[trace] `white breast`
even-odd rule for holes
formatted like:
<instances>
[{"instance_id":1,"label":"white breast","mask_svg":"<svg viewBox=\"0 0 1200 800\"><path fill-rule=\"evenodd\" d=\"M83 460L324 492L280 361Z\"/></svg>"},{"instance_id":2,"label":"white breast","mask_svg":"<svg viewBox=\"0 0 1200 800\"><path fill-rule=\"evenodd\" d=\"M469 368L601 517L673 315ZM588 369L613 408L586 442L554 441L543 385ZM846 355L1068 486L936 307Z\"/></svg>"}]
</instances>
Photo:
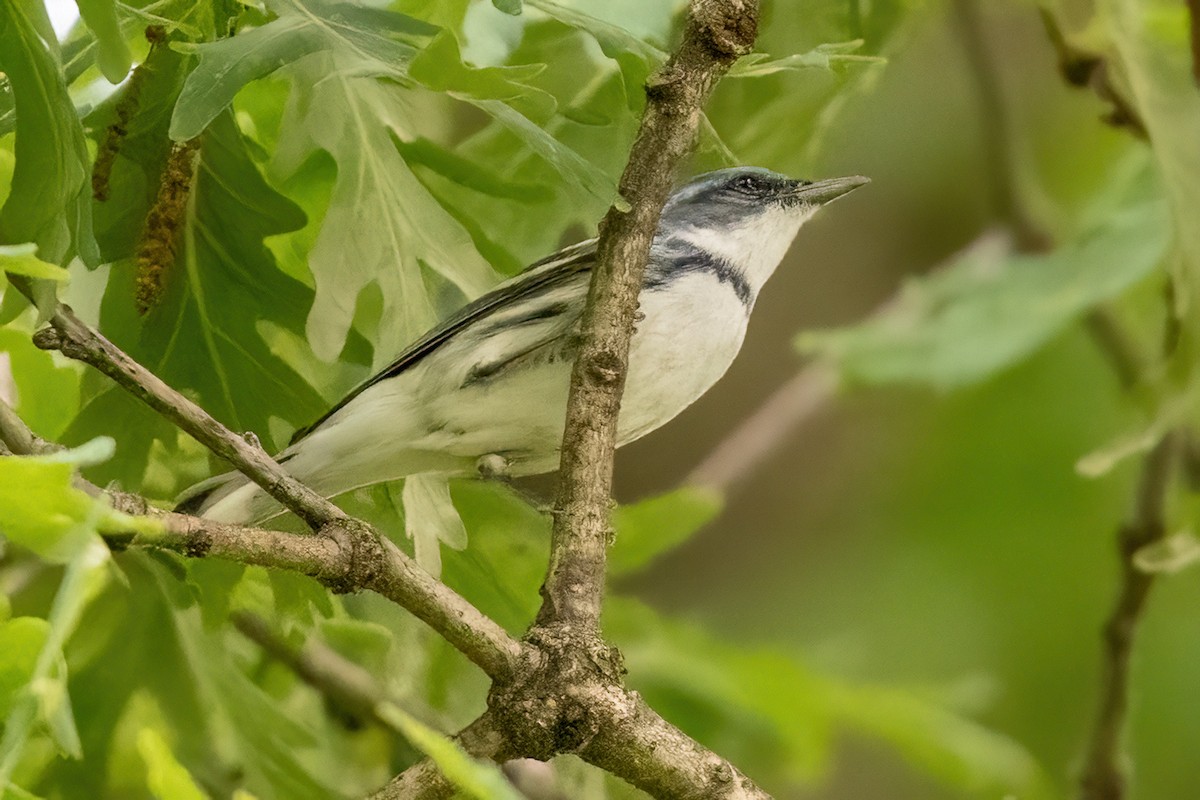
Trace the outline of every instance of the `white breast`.
<instances>
[{"instance_id":1,"label":"white breast","mask_svg":"<svg viewBox=\"0 0 1200 800\"><path fill-rule=\"evenodd\" d=\"M642 293L640 311L645 317L637 326L631 349L628 381L622 404L618 436L620 445L632 441L665 424L701 396L722 377L738 353L744 337L748 314L735 292L710 273L693 273L679 277L668 291L647 291Z\"/></svg>"}]
</instances>

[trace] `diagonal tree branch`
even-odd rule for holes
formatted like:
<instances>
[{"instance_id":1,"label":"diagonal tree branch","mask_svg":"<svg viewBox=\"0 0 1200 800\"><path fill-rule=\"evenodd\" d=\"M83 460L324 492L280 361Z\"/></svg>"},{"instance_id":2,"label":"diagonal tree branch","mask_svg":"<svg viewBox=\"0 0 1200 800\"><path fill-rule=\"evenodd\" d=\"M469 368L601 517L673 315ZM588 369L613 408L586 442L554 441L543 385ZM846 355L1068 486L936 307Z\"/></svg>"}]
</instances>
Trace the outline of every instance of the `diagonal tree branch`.
<instances>
[{"instance_id":1,"label":"diagonal tree branch","mask_svg":"<svg viewBox=\"0 0 1200 800\"><path fill-rule=\"evenodd\" d=\"M257 645L271 658L295 673L302 681L322 694L343 714L361 722L370 721L381 727L403 734L378 713L378 705L389 701L386 692L370 673L314 637L307 640L302 647L294 647L273 630L263 617L247 611L235 611L231 616L232 625L244 636Z\"/></svg>"},{"instance_id":2,"label":"diagonal tree branch","mask_svg":"<svg viewBox=\"0 0 1200 800\"><path fill-rule=\"evenodd\" d=\"M347 516L332 503L290 476L258 446L226 429L221 423L142 366L77 317L69 307L59 303L50 318L51 327L38 331L34 336L34 342L39 348L59 351L100 371L246 475L316 530L327 524L346 521Z\"/></svg>"},{"instance_id":3,"label":"diagonal tree branch","mask_svg":"<svg viewBox=\"0 0 1200 800\"><path fill-rule=\"evenodd\" d=\"M42 439L36 435L4 400L0 398L0 439L7 447L11 453L23 455L39 455L59 450L57 446Z\"/></svg>"},{"instance_id":4,"label":"diagonal tree branch","mask_svg":"<svg viewBox=\"0 0 1200 800\"><path fill-rule=\"evenodd\" d=\"M126 513L152 516L162 524L162 531L153 535L138 532L108 534L105 538L113 548L134 547L172 551L188 557L217 557L248 564L302 573L339 592L371 590L397 603L433 628L493 678L510 676L524 649L498 625L454 591L422 570L413 560L363 522L347 517L323 527L319 536L290 533L229 524L153 508L146 499L133 493L109 492L115 506ZM6 403L0 402L0 440L16 455L35 455L60 449L34 435ZM214 421L213 435L239 439ZM85 492L100 494L98 487L79 479ZM191 404L179 395L179 403ZM175 392L163 384L166 393Z\"/></svg>"},{"instance_id":5,"label":"diagonal tree branch","mask_svg":"<svg viewBox=\"0 0 1200 800\"><path fill-rule=\"evenodd\" d=\"M758 31L758 0L693 0L682 42L664 66L647 81L647 105L619 187L622 196L629 204L628 211L612 206L600 224L597 259L582 324L582 345L573 369L562 450L559 487L550 562L537 624L562 623L589 632L597 631L605 580L606 550L609 543L612 476L618 416L626 376L633 325L650 246L679 162L691 150L704 104L716 83L740 55L750 51Z\"/></svg>"},{"instance_id":6,"label":"diagonal tree branch","mask_svg":"<svg viewBox=\"0 0 1200 800\"><path fill-rule=\"evenodd\" d=\"M1125 769L1122 739L1128 715L1130 684L1130 665L1135 633L1155 577L1135 564L1135 554L1144 547L1162 539L1166 532L1165 508L1170 488L1179 462L1183 437L1180 431L1171 431L1164 436L1145 458L1130 519L1118 530L1117 541L1121 564L1121 582L1117 599L1103 631L1104 654L1099 707L1090 735L1080 781L1079 800L1121 800L1125 795Z\"/></svg>"},{"instance_id":7,"label":"diagonal tree branch","mask_svg":"<svg viewBox=\"0 0 1200 800\"><path fill-rule=\"evenodd\" d=\"M751 476L770 457L787 443L787 434L802 425L831 402L838 392L838 376L835 368L821 360L804 366L783 385L773 392L756 410L715 446L683 480L684 485L711 488L728 495Z\"/></svg>"},{"instance_id":8,"label":"diagonal tree branch","mask_svg":"<svg viewBox=\"0 0 1200 800\"><path fill-rule=\"evenodd\" d=\"M318 640L310 639L299 649L290 645L272 630L263 618L248 612L236 612L232 618L233 625L244 635L322 694L341 711L358 719L368 720L403 737L408 735L385 710L394 703L383 688L370 673ZM504 760L504 743L493 725L490 714L486 713L452 739L465 751L475 757L498 761ZM431 760L427 759L404 773L403 797L413 800L450 796L455 789Z\"/></svg>"}]
</instances>

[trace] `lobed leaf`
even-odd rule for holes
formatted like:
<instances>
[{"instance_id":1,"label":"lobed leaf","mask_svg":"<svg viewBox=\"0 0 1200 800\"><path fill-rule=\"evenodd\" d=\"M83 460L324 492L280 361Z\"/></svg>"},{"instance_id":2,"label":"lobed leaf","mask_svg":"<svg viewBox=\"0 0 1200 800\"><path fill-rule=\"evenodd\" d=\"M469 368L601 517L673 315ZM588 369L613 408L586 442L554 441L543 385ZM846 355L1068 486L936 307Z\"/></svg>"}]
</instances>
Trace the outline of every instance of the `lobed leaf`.
<instances>
[{"instance_id":1,"label":"lobed leaf","mask_svg":"<svg viewBox=\"0 0 1200 800\"><path fill-rule=\"evenodd\" d=\"M97 45L96 62L105 78L112 84L117 84L127 76L132 64L132 55L117 19L115 0L76 0L81 18L94 34Z\"/></svg>"},{"instance_id":2,"label":"lobed leaf","mask_svg":"<svg viewBox=\"0 0 1200 800\"><path fill-rule=\"evenodd\" d=\"M175 46L199 57L199 64L187 79L176 106L170 129L171 138L179 142L194 137L231 104L235 95L244 85L317 52L329 51L352 55L354 62L338 65L342 69L351 69L356 75L381 75L403 80L403 67L417 51L415 43L436 32L437 28L407 15L376 8L326 0L271 0L266 4L278 17L262 26L216 42Z\"/></svg>"},{"instance_id":3,"label":"lobed leaf","mask_svg":"<svg viewBox=\"0 0 1200 800\"><path fill-rule=\"evenodd\" d=\"M90 160L84 140L83 131L69 95L59 59L57 40L47 31L41 3L34 0L14 0L0 4L0 71L4 72L15 100L16 120L15 164L10 192L0 212L0 244L36 243L44 261L65 265L76 254L89 266L98 264L98 253L91 231L91 209L89 191Z\"/></svg>"},{"instance_id":4,"label":"lobed leaf","mask_svg":"<svg viewBox=\"0 0 1200 800\"><path fill-rule=\"evenodd\" d=\"M175 261L165 279L166 288L159 306L142 318L135 312L133 279L128 270L112 270L101 309L101 328L117 345L176 388L191 392L205 409L236 430L256 431L270 447L271 418L276 417L298 427L316 417L326 405L317 391L276 354L262 333L265 321L293 331L300 330L313 294L305 285L281 272L262 242L266 236L301 227L305 221L301 210L268 186L251 159L248 145L228 112L215 120L203 137ZM114 168L111 185L112 217L106 217L103 237L107 257L115 259L131 257L138 244L129 234L128 219L145 213L149 200L145 179L153 174L157 146L165 142L166 116L147 108L143 127L133 130ZM114 418L128 421L120 467L135 486L139 485L153 439L174 436L171 427L118 388L106 387L90 398L66 436L74 441L100 430L112 430ZM166 83L172 81L173 68L164 60L156 74Z\"/></svg>"},{"instance_id":5,"label":"lobed leaf","mask_svg":"<svg viewBox=\"0 0 1200 800\"><path fill-rule=\"evenodd\" d=\"M46 624L42 629L45 634L27 683L19 689L11 704L0 743L0 786L7 786L22 756L35 723L43 726L60 753L75 759L82 758L82 748L68 692L67 668L63 653L64 645L77 629L84 612L101 593L109 580L109 552L100 542L92 541L72 555L56 592Z\"/></svg>"},{"instance_id":6,"label":"lobed leaf","mask_svg":"<svg viewBox=\"0 0 1200 800\"><path fill-rule=\"evenodd\" d=\"M308 257L317 293L305 327L314 351L323 360L333 360L341 351L352 323L358 297L367 286L378 286L386 310L373 334L376 366L381 366L433 324L437 316L424 276L423 263L442 276L466 298L479 294L495 282L495 274L477 252L469 235L423 187L392 143L393 134L406 138L412 135L405 113L409 106L403 90L393 85L344 73L335 55L317 54L292 67L293 92L283 121L283 132L275 157L276 174L291 175L319 150L329 153L339 166L326 215Z\"/></svg>"}]
</instances>

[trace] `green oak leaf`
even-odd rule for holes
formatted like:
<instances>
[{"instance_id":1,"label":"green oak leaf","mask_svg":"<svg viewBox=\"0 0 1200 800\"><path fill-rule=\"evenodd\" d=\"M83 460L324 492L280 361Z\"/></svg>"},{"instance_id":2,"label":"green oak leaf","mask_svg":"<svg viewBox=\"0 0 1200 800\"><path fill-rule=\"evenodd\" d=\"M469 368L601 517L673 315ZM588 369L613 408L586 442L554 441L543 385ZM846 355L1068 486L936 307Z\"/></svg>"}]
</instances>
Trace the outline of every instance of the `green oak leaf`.
<instances>
[{"instance_id":1,"label":"green oak leaf","mask_svg":"<svg viewBox=\"0 0 1200 800\"><path fill-rule=\"evenodd\" d=\"M31 242L22 244L10 245L0 245L0 272L16 274L34 278L63 282L69 279L69 272L64 268L44 261L37 257L37 245Z\"/></svg>"},{"instance_id":2,"label":"green oak leaf","mask_svg":"<svg viewBox=\"0 0 1200 800\"><path fill-rule=\"evenodd\" d=\"M920 691L851 681L820 674L786 652L761 646L735 645L719 641L698 627L669 619L637 601L610 597L605 606L604 631L623 649L632 685L654 706L688 732L749 769L760 763L763 770L779 770L781 779L793 783L810 782L827 772L834 731L849 730L888 742L912 762L954 790L1050 800L1055 796L1048 778L1035 759L1015 741L964 716Z\"/></svg>"},{"instance_id":3,"label":"green oak leaf","mask_svg":"<svg viewBox=\"0 0 1200 800\"><path fill-rule=\"evenodd\" d=\"M272 434L283 440L287 432L271 425L272 417L285 421L292 430L318 416L326 405L319 393L274 352L264 336L263 322L298 332L312 301L312 290L280 271L263 242L265 237L304 226L303 213L264 182L230 113L219 115L203 136L191 197L161 303L144 317L138 317L133 304L133 278L127 261L120 261L112 270L101 311L101 329L116 344L175 388L189 393L210 413L235 430L256 432L269 448ZM102 469L95 474L101 479L121 476L138 486L153 439L171 440L171 427L120 389L109 386L98 388L66 435L73 441L111 428L114 418L126 422L120 473ZM112 204L119 207L104 238L110 259L129 259L136 244L120 221L144 211L150 200L146 185L155 150L134 140L114 167ZM167 118L160 113L144 136L163 131Z\"/></svg>"},{"instance_id":4,"label":"green oak leaf","mask_svg":"<svg viewBox=\"0 0 1200 800\"><path fill-rule=\"evenodd\" d=\"M324 52L306 58L292 67L293 93L284 116L283 131L275 157L275 173L287 177L320 150L329 154L339 165L328 209L308 257L317 295L308 318L307 335L317 356L328 361L338 356L353 321L357 298L368 285L377 286L386 310L372 335L378 367L388 362L402 347L428 329L438 317L423 265L444 277L463 299L476 296L495 283L496 275L476 250L468 233L430 194L418 180L392 142L393 134L406 138L413 136L409 120L411 97L398 85L346 74L334 56Z\"/></svg>"},{"instance_id":5,"label":"green oak leaf","mask_svg":"<svg viewBox=\"0 0 1200 800\"><path fill-rule=\"evenodd\" d=\"M132 55L118 21L115 0L76 0L81 18L96 36L97 48L96 62L102 73L109 82L116 84L123 80L130 70L132 62Z\"/></svg>"},{"instance_id":6,"label":"green oak leaf","mask_svg":"<svg viewBox=\"0 0 1200 800\"><path fill-rule=\"evenodd\" d=\"M266 24L216 42L175 46L199 57L199 63L186 82L176 106L170 130L171 137L179 142L197 136L212 120L232 103L235 94L248 82L264 77L315 52L339 52L353 55L355 62L338 65L358 75L375 75L403 79L403 67L417 51L416 43L439 29L407 15L371 7L324 0L269 0L268 7L278 16Z\"/></svg>"}]
</instances>

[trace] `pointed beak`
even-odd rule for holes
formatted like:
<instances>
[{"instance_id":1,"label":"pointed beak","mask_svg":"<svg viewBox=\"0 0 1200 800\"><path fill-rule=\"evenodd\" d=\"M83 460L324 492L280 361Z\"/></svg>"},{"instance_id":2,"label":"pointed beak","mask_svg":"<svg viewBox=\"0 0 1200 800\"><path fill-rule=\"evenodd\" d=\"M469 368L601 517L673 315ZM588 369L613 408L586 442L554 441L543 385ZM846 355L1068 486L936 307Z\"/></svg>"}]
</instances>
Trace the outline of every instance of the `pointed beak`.
<instances>
[{"instance_id":1,"label":"pointed beak","mask_svg":"<svg viewBox=\"0 0 1200 800\"><path fill-rule=\"evenodd\" d=\"M802 203L819 206L830 202L870 182L870 179L862 176L849 176L816 181L798 185L788 199L794 203Z\"/></svg>"}]
</instances>

